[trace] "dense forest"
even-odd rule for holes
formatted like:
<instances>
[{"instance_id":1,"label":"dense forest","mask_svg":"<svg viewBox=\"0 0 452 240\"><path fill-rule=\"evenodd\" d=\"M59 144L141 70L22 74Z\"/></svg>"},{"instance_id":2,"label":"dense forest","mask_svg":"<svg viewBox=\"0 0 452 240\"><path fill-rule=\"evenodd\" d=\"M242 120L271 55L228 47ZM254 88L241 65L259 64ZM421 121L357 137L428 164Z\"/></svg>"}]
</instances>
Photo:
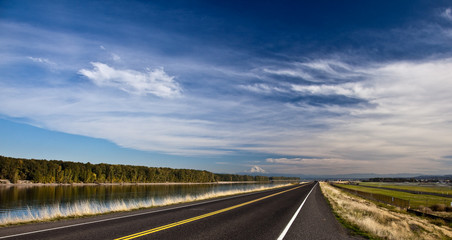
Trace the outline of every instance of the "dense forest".
<instances>
[{"instance_id":1,"label":"dense forest","mask_svg":"<svg viewBox=\"0 0 452 240\"><path fill-rule=\"evenodd\" d=\"M24 159L0 156L0 179L7 179L13 183L16 183L20 180L26 180L35 183L121 183L125 182L136 183L152 183L175 182L187 182L192 183L226 181L259 181L282 180L299 180L298 178L288 177L278 177L256 176L229 174L215 174L207 171L187 169L177 169L154 167L123 165L81 163L53 160L46 160Z\"/></svg>"}]
</instances>

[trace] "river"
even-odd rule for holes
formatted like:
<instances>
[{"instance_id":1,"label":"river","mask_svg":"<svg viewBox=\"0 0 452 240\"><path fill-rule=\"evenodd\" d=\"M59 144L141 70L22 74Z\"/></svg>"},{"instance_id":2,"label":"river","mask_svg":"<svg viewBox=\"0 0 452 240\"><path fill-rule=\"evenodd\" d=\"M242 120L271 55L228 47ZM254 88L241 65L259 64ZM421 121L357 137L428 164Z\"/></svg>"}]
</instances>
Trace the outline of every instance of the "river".
<instances>
[{"instance_id":1,"label":"river","mask_svg":"<svg viewBox=\"0 0 452 240\"><path fill-rule=\"evenodd\" d=\"M46 186L26 185L0 185L0 225L32 221L46 220L65 217L89 215L115 211L122 211L140 208L167 205L176 203L206 199L219 196L223 196L240 193L271 188L288 184L287 182L281 182L277 183L241 183L219 184L180 184L158 185L67 185Z\"/></svg>"}]
</instances>

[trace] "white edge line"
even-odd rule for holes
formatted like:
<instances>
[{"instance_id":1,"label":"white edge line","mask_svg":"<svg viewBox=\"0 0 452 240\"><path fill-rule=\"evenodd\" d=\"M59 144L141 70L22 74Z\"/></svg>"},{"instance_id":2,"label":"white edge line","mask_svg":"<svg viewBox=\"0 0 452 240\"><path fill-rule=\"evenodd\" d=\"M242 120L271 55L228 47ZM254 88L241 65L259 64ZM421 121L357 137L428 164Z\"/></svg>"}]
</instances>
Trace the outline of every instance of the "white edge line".
<instances>
[{"instance_id":1,"label":"white edge line","mask_svg":"<svg viewBox=\"0 0 452 240\"><path fill-rule=\"evenodd\" d=\"M204 202L196 203L188 205L175 207L152 211L150 212L139 213L130 215L122 216L111 218L87 222L75 224L52 228L45 229L28 232L10 235L4 236L0 236L0 239L3 239L32 234L50 231L79 226L109 221L125 218L132 217L149 214L184 208L189 207L220 201L240 197L256 194L268 191L275 190L273 189L269 189L267 190L259 191L246 194L242 194L225 198L222 198Z\"/></svg>"},{"instance_id":2,"label":"white edge line","mask_svg":"<svg viewBox=\"0 0 452 240\"><path fill-rule=\"evenodd\" d=\"M298 215L301 209L309 196L318 183L316 183L310 191L293 216L283 231L280 235L277 240L283 240L283 239L287 233L291 226L294 221Z\"/></svg>"}]
</instances>

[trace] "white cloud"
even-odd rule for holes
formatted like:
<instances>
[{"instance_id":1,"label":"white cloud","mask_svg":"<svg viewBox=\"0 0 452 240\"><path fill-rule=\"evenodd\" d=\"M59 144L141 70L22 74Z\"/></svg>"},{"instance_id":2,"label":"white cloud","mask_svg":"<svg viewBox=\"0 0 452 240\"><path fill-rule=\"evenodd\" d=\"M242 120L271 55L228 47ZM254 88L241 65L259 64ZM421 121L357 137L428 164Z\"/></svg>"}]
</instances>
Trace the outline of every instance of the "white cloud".
<instances>
[{"instance_id":1,"label":"white cloud","mask_svg":"<svg viewBox=\"0 0 452 240\"><path fill-rule=\"evenodd\" d=\"M254 166L249 170L245 172L256 173L266 173L266 171L262 168L256 165Z\"/></svg>"},{"instance_id":2,"label":"white cloud","mask_svg":"<svg viewBox=\"0 0 452 240\"><path fill-rule=\"evenodd\" d=\"M304 159L302 158L268 158L267 157L266 162L271 163L276 163L293 164L300 164L302 163Z\"/></svg>"},{"instance_id":3,"label":"white cloud","mask_svg":"<svg viewBox=\"0 0 452 240\"><path fill-rule=\"evenodd\" d=\"M264 101L254 96L223 95L219 97L187 94L182 98L157 98L149 102L133 95L119 95L101 88L85 88L84 84L58 87L34 86L27 88L0 83L0 113L6 116L29 119L34 125L48 129L109 140L123 147L181 155L226 155L236 151L246 151L275 154L288 157L267 159L265 166L260 164L267 172L312 174L363 172L389 173L406 172L442 172L450 160L432 161L452 154L450 147L452 132L450 125L452 121L452 95L448 92L452 87L452 59L441 59L413 62L391 62L366 66L347 66L348 75L359 77L360 81L331 83L320 79L317 86L270 81L257 85L248 85L265 94L273 94L281 90L297 95L343 95L368 101L372 106L357 108L342 106L299 106L283 101ZM119 69L97 62L92 69L83 69L78 72L99 86L111 87L135 94L152 94L158 96L175 96L165 91L158 90L157 85L174 84L173 92L180 94L180 88L173 78L161 69L140 72L127 69ZM225 87L248 86L242 82L234 86L225 82ZM304 69L309 70L310 63L304 63ZM300 158L296 156L309 156L313 158ZM298 70L297 63L292 65Z\"/></svg>"},{"instance_id":4,"label":"white cloud","mask_svg":"<svg viewBox=\"0 0 452 240\"><path fill-rule=\"evenodd\" d=\"M263 94L268 94L276 92L287 92L286 90L279 87L270 86L267 84L254 84L252 85L240 85L239 88L247 90L253 92Z\"/></svg>"},{"instance_id":5,"label":"white cloud","mask_svg":"<svg viewBox=\"0 0 452 240\"><path fill-rule=\"evenodd\" d=\"M232 146L231 140L220 136L226 136L228 132L219 128L218 124L204 120L198 120L193 117L181 118L164 116L186 111L191 112L195 107L179 99L176 104L166 99L156 99L152 101L142 101L138 98L126 96L120 96L106 91L80 88L46 88L38 87L22 88L6 87L0 83L0 112L10 117L27 118L33 125L51 130L109 140L123 147L148 151L163 152L178 155L221 155L228 154L228 150L221 150ZM18 99L17 96L25 96Z\"/></svg>"},{"instance_id":6,"label":"white cloud","mask_svg":"<svg viewBox=\"0 0 452 240\"><path fill-rule=\"evenodd\" d=\"M296 65L309 67L307 68L312 69L313 69L333 75L335 75L342 72L348 72L352 71L352 69L349 65L339 61L335 60L315 60L317 61L295 63L297 64Z\"/></svg>"},{"instance_id":7,"label":"white cloud","mask_svg":"<svg viewBox=\"0 0 452 240\"><path fill-rule=\"evenodd\" d=\"M315 80L311 75L307 73L300 69L274 69L264 68L261 70L265 73L267 73L277 75L293 77L302 78L311 81Z\"/></svg>"},{"instance_id":8,"label":"white cloud","mask_svg":"<svg viewBox=\"0 0 452 240\"><path fill-rule=\"evenodd\" d=\"M288 157L267 159L268 166L260 165L270 172L293 173L325 173L341 171L409 172L446 171L441 161L431 161L452 155L450 146L452 133L452 93L452 59L383 62L371 65L344 63L339 57L301 62L280 62L276 59L265 59L249 56L250 52L211 46L199 46L198 56L186 54L177 58L162 52L160 46L168 47L175 42L175 35L153 28L152 40L157 44L147 47L120 44L113 39L99 42L100 38L94 38L68 31L55 31L26 24L5 21L0 23L0 28L7 32L0 40L3 51L0 55L0 63L7 73L0 76L0 115L25 119L37 126L53 130L109 140L123 147L181 155L222 155L244 151L275 154ZM376 48L392 47L388 40L408 39L427 48L421 52L428 52L431 45L446 48L450 42L451 30L438 25L415 27L404 30L400 29L376 34L388 36ZM31 79L15 80L8 71L31 61L40 64L57 64L60 72L48 78L61 78L65 84L54 84L50 79L39 79L39 85ZM336 105L315 106L292 103L298 97L320 97L342 95L369 102L369 106L355 107ZM93 88L73 77L76 71L101 88ZM182 85L174 75L183 75L188 87L183 98L176 98L182 94ZM160 68L136 71L143 68L143 64L171 68L171 74ZM452 20L451 7L440 12L445 19ZM105 88L119 89L130 94L118 94ZM268 95L286 93L283 100ZM263 97L237 90L237 88L264 95ZM161 97L151 99L138 96L147 94ZM92 67L85 67L86 59L92 59ZM245 59L248 65L230 59ZM398 50L400 41L393 41ZM310 156L313 158L297 158L297 156ZM443 160L450 165L450 157ZM123 68L116 67L119 61ZM41 56L52 56L50 60ZM111 47L118 55L110 52ZM221 87L226 91L217 91Z\"/></svg>"},{"instance_id":9,"label":"white cloud","mask_svg":"<svg viewBox=\"0 0 452 240\"><path fill-rule=\"evenodd\" d=\"M293 132L280 131L278 140L264 147L266 151L283 155L292 155L315 156L315 158L289 158L267 159L267 163L278 164L267 168L273 171L302 172L313 171L322 172L335 171L334 166L341 166L344 172L354 169L358 172L367 169L378 172L424 172L428 169L441 170L441 164L431 159L439 159L450 151L449 143L452 139L452 129L450 128L452 107L452 96L449 91L452 87L452 59L440 59L415 62L394 62L364 67L359 66L348 69L353 74L362 73L362 81L333 84L307 85L295 84L289 85L296 94L320 96L342 95L365 100L371 104L367 107L354 108L333 105L320 108L309 106L295 107L302 114L313 116L311 122L325 126L326 131L309 131L305 128L293 129ZM328 112L334 113L333 118L328 117ZM250 149L258 150L262 148L250 147Z\"/></svg>"},{"instance_id":10,"label":"white cloud","mask_svg":"<svg viewBox=\"0 0 452 240\"><path fill-rule=\"evenodd\" d=\"M111 54L112 59L116 62L119 62L121 59L119 55L112 53Z\"/></svg>"},{"instance_id":11,"label":"white cloud","mask_svg":"<svg viewBox=\"0 0 452 240\"><path fill-rule=\"evenodd\" d=\"M109 51L102 45L100 45L99 48L104 51L108 53L109 53L110 57L110 59L114 61L115 62L119 62L121 61L121 57L117 54Z\"/></svg>"},{"instance_id":12,"label":"white cloud","mask_svg":"<svg viewBox=\"0 0 452 240\"><path fill-rule=\"evenodd\" d=\"M147 72L140 72L133 70L118 70L103 63L97 62L92 62L94 69L90 70L86 69L82 69L78 72L85 76L97 85L102 87L104 86L116 88L132 94L142 95L151 94L161 97L172 97L180 95L182 91L178 83L174 80L174 76L170 76L161 68L151 69L147 69Z\"/></svg>"},{"instance_id":13,"label":"white cloud","mask_svg":"<svg viewBox=\"0 0 452 240\"><path fill-rule=\"evenodd\" d=\"M232 163L228 162L215 162L215 164L224 165L229 165Z\"/></svg>"},{"instance_id":14,"label":"white cloud","mask_svg":"<svg viewBox=\"0 0 452 240\"><path fill-rule=\"evenodd\" d=\"M359 86L357 84L353 84L331 85L300 85L292 84L292 90L299 92L303 94L322 95L336 95L355 96L357 92L357 89L355 89Z\"/></svg>"},{"instance_id":15,"label":"white cloud","mask_svg":"<svg viewBox=\"0 0 452 240\"><path fill-rule=\"evenodd\" d=\"M362 160L361 162L357 161L343 159L327 158L267 158L266 161L268 163L281 164L290 165L311 166L320 166L331 165L329 166L340 165L351 164L362 163Z\"/></svg>"},{"instance_id":16,"label":"white cloud","mask_svg":"<svg viewBox=\"0 0 452 240\"><path fill-rule=\"evenodd\" d=\"M281 67L265 67L258 70L265 74L280 76L298 78L314 83L328 83L340 81L348 81L354 80L359 77L364 77L364 72L360 69L354 68L348 64L341 62L337 60L314 60L316 61L304 62L295 62L287 66Z\"/></svg>"},{"instance_id":17,"label":"white cloud","mask_svg":"<svg viewBox=\"0 0 452 240\"><path fill-rule=\"evenodd\" d=\"M372 172L373 165L371 161L363 160L352 160L337 158L267 158L265 162L270 163L266 167L269 171L277 173L298 174L313 175L329 173L339 174L352 173L368 173Z\"/></svg>"},{"instance_id":18,"label":"white cloud","mask_svg":"<svg viewBox=\"0 0 452 240\"><path fill-rule=\"evenodd\" d=\"M56 66L56 63L53 62L46 58L33 57L29 56L30 57L26 57L30 60L36 63L41 63L53 68L54 67Z\"/></svg>"},{"instance_id":19,"label":"white cloud","mask_svg":"<svg viewBox=\"0 0 452 240\"><path fill-rule=\"evenodd\" d=\"M451 21L452 21L452 9L450 8L445 9L442 13L441 16Z\"/></svg>"}]
</instances>

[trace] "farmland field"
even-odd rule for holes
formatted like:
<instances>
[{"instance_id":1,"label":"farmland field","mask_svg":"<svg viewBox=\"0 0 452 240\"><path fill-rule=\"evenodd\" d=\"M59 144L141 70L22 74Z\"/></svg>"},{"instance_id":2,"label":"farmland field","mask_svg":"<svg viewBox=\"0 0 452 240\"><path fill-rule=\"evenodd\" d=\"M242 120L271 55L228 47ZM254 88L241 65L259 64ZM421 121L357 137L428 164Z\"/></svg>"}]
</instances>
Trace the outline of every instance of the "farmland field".
<instances>
[{"instance_id":1,"label":"farmland field","mask_svg":"<svg viewBox=\"0 0 452 240\"><path fill-rule=\"evenodd\" d=\"M376 182L360 182L359 185L365 186L390 188L404 190L435 193L451 195L452 198L452 185L440 184L435 184L433 183L429 184L407 183L396 183Z\"/></svg>"},{"instance_id":2,"label":"farmland field","mask_svg":"<svg viewBox=\"0 0 452 240\"><path fill-rule=\"evenodd\" d=\"M359 230L369 234L375 237L370 239L452 239L452 232L450 226L439 226L427 219L408 214L401 211L394 211L388 208L381 207L369 201L347 193L324 182L320 182L321 188L324 195L331 205L334 212L346 223L356 226ZM359 187L363 189L370 189L372 188ZM340 185L345 187L351 185Z\"/></svg>"},{"instance_id":3,"label":"farmland field","mask_svg":"<svg viewBox=\"0 0 452 240\"><path fill-rule=\"evenodd\" d=\"M449 207L452 201L452 198L442 197L430 195L420 194L415 194L397 191L395 190L389 190L383 189L369 188L364 186L354 185L339 185L342 187L346 188L365 192L381 194L398 198L408 200L410 201L410 208L417 208L422 205L425 206L430 206L436 204L444 204Z\"/></svg>"}]
</instances>

